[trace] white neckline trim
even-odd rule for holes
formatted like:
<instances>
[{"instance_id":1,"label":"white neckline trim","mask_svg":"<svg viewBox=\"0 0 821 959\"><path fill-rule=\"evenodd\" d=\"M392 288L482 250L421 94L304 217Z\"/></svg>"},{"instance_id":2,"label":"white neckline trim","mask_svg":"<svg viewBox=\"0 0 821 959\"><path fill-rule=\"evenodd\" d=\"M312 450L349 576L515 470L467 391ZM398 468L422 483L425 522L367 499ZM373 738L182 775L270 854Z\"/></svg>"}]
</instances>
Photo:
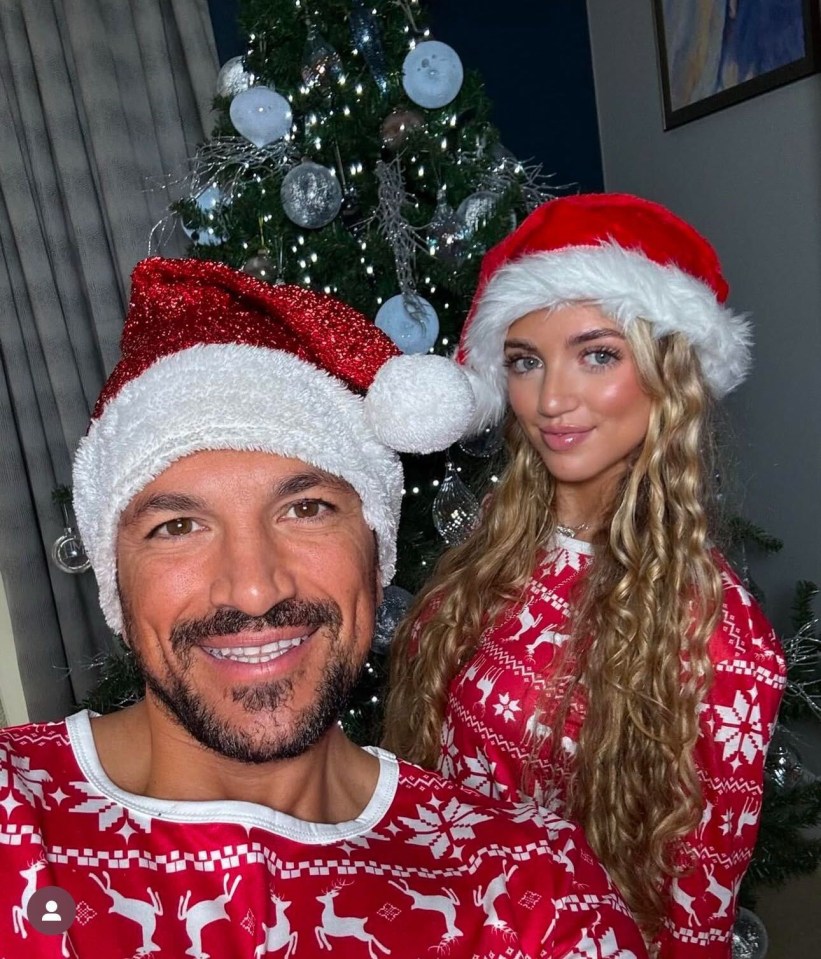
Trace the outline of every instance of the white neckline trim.
<instances>
[{"instance_id":1,"label":"white neckline trim","mask_svg":"<svg viewBox=\"0 0 821 959\"><path fill-rule=\"evenodd\" d=\"M582 540L570 537L556 531L553 537L553 542L555 546L580 554L587 555L594 555L595 549L593 544Z\"/></svg>"},{"instance_id":2,"label":"white neckline trim","mask_svg":"<svg viewBox=\"0 0 821 959\"><path fill-rule=\"evenodd\" d=\"M399 776L399 766L395 755L376 747L365 747L366 751L378 758L380 768L377 784L367 805L356 819L334 824L306 822L286 814L254 803L230 800L220 801L174 801L136 795L121 789L107 776L100 762L92 734L89 710L84 710L65 719L72 751L85 778L98 792L139 816L180 823L228 823L261 828L297 842L312 845L328 844L355 838L374 829L386 815L396 795Z\"/></svg>"}]
</instances>

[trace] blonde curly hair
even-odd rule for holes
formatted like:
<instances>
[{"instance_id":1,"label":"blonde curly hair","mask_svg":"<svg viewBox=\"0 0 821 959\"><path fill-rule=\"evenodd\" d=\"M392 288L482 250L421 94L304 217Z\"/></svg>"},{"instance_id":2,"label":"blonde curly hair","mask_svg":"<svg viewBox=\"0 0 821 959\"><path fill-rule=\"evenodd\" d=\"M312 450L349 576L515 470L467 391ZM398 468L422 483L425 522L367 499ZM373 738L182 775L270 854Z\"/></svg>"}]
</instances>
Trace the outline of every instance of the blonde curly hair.
<instances>
[{"instance_id":1,"label":"blonde curly hair","mask_svg":"<svg viewBox=\"0 0 821 959\"><path fill-rule=\"evenodd\" d=\"M648 432L620 484L596 541L595 559L578 588L570 635L551 682L541 693L539 708L546 725L561 730L574 694L584 693L586 711L572 775L562 785L568 815L582 822L591 846L608 869L649 940L657 934L668 911L670 880L682 871L682 839L698 824L704 806L693 752L698 733L698 709L712 678L708 645L721 609L721 579L707 539L713 475L710 398L693 348L680 333L654 339L649 324L639 319L625 330L641 384L652 400ZM553 480L513 417L506 432L510 458L488 504L482 524L466 542L443 555L426 589L417 597L393 644L390 688L386 704L384 745L398 754L429 768L436 767L449 684L475 650L482 633L507 604L520 601L545 543L556 529ZM555 760L561 736L551 742ZM522 789L530 787L524 770Z\"/></svg>"}]
</instances>

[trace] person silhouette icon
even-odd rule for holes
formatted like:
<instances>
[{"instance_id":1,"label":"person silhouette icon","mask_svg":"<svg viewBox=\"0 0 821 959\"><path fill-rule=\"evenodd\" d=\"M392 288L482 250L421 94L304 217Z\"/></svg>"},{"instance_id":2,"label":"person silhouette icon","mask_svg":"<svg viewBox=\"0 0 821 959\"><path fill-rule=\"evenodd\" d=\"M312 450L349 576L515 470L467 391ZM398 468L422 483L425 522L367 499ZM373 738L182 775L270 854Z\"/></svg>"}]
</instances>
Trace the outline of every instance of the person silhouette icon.
<instances>
[{"instance_id":1,"label":"person silhouette icon","mask_svg":"<svg viewBox=\"0 0 821 959\"><path fill-rule=\"evenodd\" d=\"M63 922L62 917L59 912L59 908L58 903L54 900L48 900L45 904L45 912L40 921L47 922Z\"/></svg>"}]
</instances>

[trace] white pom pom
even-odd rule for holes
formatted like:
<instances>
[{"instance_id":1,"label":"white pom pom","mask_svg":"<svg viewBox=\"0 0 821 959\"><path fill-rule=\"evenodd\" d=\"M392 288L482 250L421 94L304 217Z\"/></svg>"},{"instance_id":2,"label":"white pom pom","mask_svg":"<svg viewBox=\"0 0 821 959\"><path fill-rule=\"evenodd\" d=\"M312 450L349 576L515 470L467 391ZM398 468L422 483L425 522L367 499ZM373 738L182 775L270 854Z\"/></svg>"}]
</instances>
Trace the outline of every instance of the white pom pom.
<instances>
[{"instance_id":1,"label":"white pom pom","mask_svg":"<svg viewBox=\"0 0 821 959\"><path fill-rule=\"evenodd\" d=\"M446 448L461 438L473 417L475 402L469 381L460 367L450 359L433 355L402 355L391 359L380 369L365 399L365 417L382 443L399 452L428 453Z\"/></svg>"}]
</instances>

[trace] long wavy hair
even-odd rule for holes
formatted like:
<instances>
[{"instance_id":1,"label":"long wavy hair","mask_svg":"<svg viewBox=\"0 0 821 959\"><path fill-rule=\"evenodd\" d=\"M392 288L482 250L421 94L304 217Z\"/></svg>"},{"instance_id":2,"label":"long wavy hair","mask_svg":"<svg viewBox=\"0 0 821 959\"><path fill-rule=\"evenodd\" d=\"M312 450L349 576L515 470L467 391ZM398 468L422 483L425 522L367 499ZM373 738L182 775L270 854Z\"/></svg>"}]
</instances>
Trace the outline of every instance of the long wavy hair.
<instances>
[{"instance_id":1,"label":"long wavy hair","mask_svg":"<svg viewBox=\"0 0 821 959\"><path fill-rule=\"evenodd\" d=\"M586 711L572 773L561 785L569 816L581 822L592 847L608 869L649 940L657 934L668 911L671 879L688 868L681 840L699 823L704 805L694 758L699 706L712 678L707 646L721 609L721 579L708 542L714 473L710 399L693 349L680 333L655 339L646 321L638 320L626 330L640 382L652 400L648 432L616 491L595 544L594 560L577 588L570 632L551 682L541 694L539 708L546 726L561 730L574 696L583 693ZM449 683L475 650L482 633L506 605L520 600L556 524L554 481L513 417L507 426L509 460L487 506L482 523L467 541L443 554L426 589L417 597L393 644L390 689L386 702L385 745L396 753L431 769L437 764ZM559 733L552 737L553 759L558 759ZM523 771L523 792L528 793L527 771Z\"/></svg>"}]
</instances>

